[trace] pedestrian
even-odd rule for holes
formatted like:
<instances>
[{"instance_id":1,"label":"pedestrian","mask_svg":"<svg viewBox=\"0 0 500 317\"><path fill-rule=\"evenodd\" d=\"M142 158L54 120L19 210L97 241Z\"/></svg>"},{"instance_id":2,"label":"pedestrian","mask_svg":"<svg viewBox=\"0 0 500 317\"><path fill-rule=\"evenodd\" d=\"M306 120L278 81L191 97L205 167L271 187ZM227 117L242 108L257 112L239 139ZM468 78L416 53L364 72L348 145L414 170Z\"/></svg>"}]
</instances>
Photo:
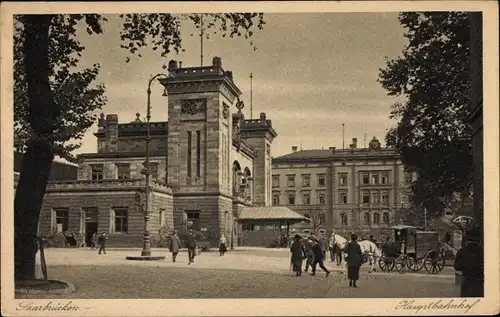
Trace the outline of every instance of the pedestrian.
<instances>
[{"instance_id":1,"label":"pedestrian","mask_svg":"<svg viewBox=\"0 0 500 317\"><path fill-rule=\"evenodd\" d=\"M312 249L314 255L314 259L312 265L312 271L311 275L315 277L316 271L317 264L325 273L326 271L326 277L328 277L330 273L330 272L324 265L324 253L320 242L319 239L315 239L314 242Z\"/></svg>"},{"instance_id":2,"label":"pedestrian","mask_svg":"<svg viewBox=\"0 0 500 317\"><path fill-rule=\"evenodd\" d=\"M301 241L302 239L300 235L296 234L293 239L293 241L290 248L291 256L291 261L293 272L295 272L297 276L301 276L302 272L302 264L305 257L306 259L306 251L304 246Z\"/></svg>"},{"instance_id":3,"label":"pedestrian","mask_svg":"<svg viewBox=\"0 0 500 317\"><path fill-rule=\"evenodd\" d=\"M93 233L93 234L91 238L91 250L94 250L97 246L97 240L98 240L97 236L97 232Z\"/></svg>"},{"instance_id":4,"label":"pedestrian","mask_svg":"<svg viewBox=\"0 0 500 317\"><path fill-rule=\"evenodd\" d=\"M180 247L180 240L178 236L177 231L174 230L169 240L169 249L172 254L172 260L175 264L176 261L176 258L178 254Z\"/></svg>"},{"instance_id":5,"label":"pedestrian","mask_svg":"<svg viewBox=\"0 0 500 317\"><path fill-rule=\"evenodd\" d=\"M194 261L196 248L196 244L195 237L194 233L192 229L189 229L188 232L187 238L188 258L189 258L188 265L195 262Z\"/></svg>"},{"instance_id":6,"label":"pedestrian","mask_svg":"<svg viewBox=\"0 0 500 317\"><path fill-rule=\"evenodd\" d=\"M457 252L454 263L454 269L457 271L462 272L462 278L460 290L460 297L484 297L484 252L482 246L480 245L481 235L481 228L477 227L467 231L464 237L466 245Z\"/></svg>"},{"instance_id":7,"label":"pedestrian","mask_svg":"<svg viewBox=\"0 0 500 317\"><path fill-rule=\"evenodd\" d=\"M321 258L326 259L326 255L328 248L328 240L323 233L321 236L319 240L319 242L322 252L323 257Z\"/></svg>"},{"instance_id":8,"label":"pedestrian","mask_svg":"<svg viewBox=\"0 0 500 317\"><path fill-rule=\"evenodd\" d=\"M346 246L344 251L347 256L346 263L347 261L348 271L349 287L358 287L356 283L359 279L359 273L363 258L362 252L360 247L357 241L358 238L356 234L351 234L351 240Z\"/></svg>"},{"instance_id":9,"label":"pedestrian","mask_svg":"<svg viewBox=\"0 0 500 317\"><path fill-rule=\"evenodd\" d=\"M304 239L304 245L306 252L306 262L304 271L307 272L310 265L312 268L312 264L314 261L314 255L312 249L314 243L311 237Z\"/></svg>"},{"instance_id":10,"label":"pedestrian","mask_svg":"<svg viewBox=\"0 0 500 317\"><path fill-rule=\"evenodd\" d=\"M227 251L227 247L226 245L227 241L225 236L223 233L220 238L219 245L219 250L220 256L224 256L224 255Z\"/></svg>"},{"instance_id":11,"label":"pedestrian","mask_svg":"<svg viewBox=\"0 0 500 317\"><path fill-rule=\"evenodd\" d=\"M98 239L98 243L99 247L98 254L101 254L102 251L105 255L106 254L105 245L108 238L107 237L105 232L102 232Z\"/></svg>"},{"instance_id":12,"label":"pedestrian","mask_svg":"<svg viewBox=\"0 0 500 317\"><path fill-rule=\"evenodd\" d=\"M332 235L329 240L329 244L330 260L332 262L334 262L335 258L335 249L334 251L335 241L334 235L332 232Z\"/></svg>"}]
</instances>

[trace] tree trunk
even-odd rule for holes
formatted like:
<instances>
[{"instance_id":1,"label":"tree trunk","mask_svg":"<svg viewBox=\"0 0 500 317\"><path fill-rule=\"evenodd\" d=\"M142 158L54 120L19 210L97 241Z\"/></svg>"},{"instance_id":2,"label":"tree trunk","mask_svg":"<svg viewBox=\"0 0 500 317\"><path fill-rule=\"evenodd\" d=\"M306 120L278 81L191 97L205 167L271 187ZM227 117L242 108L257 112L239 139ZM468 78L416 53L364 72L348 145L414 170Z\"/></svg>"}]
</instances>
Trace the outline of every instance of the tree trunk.
<instances>
[{"instance_id":1,"label":"tree trunk","mask_svg":"<svg viewBox=\"0 0 500 317\"><path fill-rule=\"evenodd\" d=\"M51 137L54 129L54 121L59 113L58 105L54 103L54 99L49 83L50 67L48 58L49 34L49 28L52 19L52 15L25 15L24 20L25 35L24 56L28 87L29 109L28 120L34 132L22 160L19 182L17 187L14 204L14 244L15 280L35 279L36 236L39 216L54 156Z\"/></svg>"}]
</instances>

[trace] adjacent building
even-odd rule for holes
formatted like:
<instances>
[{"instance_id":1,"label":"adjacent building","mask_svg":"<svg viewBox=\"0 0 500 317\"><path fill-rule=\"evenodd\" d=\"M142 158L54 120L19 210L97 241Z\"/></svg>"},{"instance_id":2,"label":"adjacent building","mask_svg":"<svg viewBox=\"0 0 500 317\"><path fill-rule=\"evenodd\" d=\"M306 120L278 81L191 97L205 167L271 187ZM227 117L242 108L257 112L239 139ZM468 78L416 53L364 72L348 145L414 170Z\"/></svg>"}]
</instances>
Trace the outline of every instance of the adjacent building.
<instances>
[{"instance_id":1,"label":"adjacent building","mask_svg":"<svg viewBox=\"0 0 500 317\"><path fill-rule=\"evenodd\" d=\"M287 206L311 219L310 223L305 223L296 227L302 231L322 231L330 234L332 229L339 233L347 234L353 231L372 234L383 233L385 229L400 222L399 213L409 205L408 196L409 188L413 175L405 173L399 156L394 149L381 147L380 141L374 136L367 148L358 148L357 139L353 138L349 149L340 150L335 148L311 150L299 150L294 146L291 153L273 159L272 192L272 204L278 206Z\"/></svg>"}]
</instances>

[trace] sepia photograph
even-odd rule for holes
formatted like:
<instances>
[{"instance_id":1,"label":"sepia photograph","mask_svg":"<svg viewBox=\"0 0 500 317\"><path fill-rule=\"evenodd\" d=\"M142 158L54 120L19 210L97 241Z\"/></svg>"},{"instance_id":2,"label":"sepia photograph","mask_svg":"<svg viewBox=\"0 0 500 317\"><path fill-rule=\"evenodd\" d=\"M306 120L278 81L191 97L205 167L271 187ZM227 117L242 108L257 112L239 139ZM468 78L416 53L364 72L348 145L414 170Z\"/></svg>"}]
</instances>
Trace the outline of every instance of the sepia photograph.
<instances>
[{"instance_id":1,"label":"sepia photograph","mask_svg":"<svg viewBox=\"0 0 500 317\"><path fill-rule=\"evenodd\" d=\"M494 314L499 312L498 247L498 6L492 1L462 2L366 1L342 2L213 2L174 3L74 3L2 3L2 36L1 173L2 185L2 290L12 292L2 299L2 314L19 316L142 315L134 300L142 299L146 315L301 315ZM242 307L225 300L242 300ZM213 300L205 303L185 300Z\"/></svg>"}]
</instances>

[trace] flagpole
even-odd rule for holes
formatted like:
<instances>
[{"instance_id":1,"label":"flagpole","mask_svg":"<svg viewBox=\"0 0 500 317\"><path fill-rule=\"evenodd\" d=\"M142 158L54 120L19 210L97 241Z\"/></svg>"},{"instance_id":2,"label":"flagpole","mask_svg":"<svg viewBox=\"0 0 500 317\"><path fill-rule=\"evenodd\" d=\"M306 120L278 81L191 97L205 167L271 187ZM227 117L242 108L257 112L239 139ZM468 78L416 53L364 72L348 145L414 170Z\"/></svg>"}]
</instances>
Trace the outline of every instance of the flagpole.
<instances>
[{"instance_id":1,"label":"flagpole","mask_svg":"<svg viewBox=\"0 0 500 317\"><path fill-rule=\"evenodd\" d=\"M200 29L201 29L200 33L201 49L201 66L203 66L203 38L204 34L203 33L204 29L203 22L203 14L201 14L200 23Z\"/></svg>"}]
</instances>

